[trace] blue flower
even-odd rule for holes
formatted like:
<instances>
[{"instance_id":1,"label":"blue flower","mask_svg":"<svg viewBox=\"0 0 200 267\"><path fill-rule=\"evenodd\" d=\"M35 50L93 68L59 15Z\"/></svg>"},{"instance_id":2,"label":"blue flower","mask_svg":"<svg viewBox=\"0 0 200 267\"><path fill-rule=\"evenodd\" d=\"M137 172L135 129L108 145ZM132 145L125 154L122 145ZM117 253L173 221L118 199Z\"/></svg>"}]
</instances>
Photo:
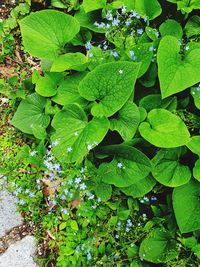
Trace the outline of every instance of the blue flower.
<instances>
[{"instance_id":1,"label":"blue flower","mask_svg":"<svg viewBox=\"0 0 200 267\"><path fill-rule=\"evenodd\" d=\"M88 51L91 50L92 46L90 42L88 41L85 46Z\"/></svg>"},{"instance_id":2,"label":"blue flower","mask_svg":"<svg viewBox=\"0 0 200 267\"><path fill-rule=\"evenodd\" d=\"M61 208L61 213L62 211L65 215L69 215L69 213L67 209L65 208Z\"/></svg>"},{"instance_id":3,"label":"blue flower","mask_svg":"<svg viewBox=\"0 0 200 267\"><path fill-rule=\"evenodd\" d=\"M82 183L81 185L80 183L80 189L83 190L84 190L88 187L84 184L86 183Z\"/></svg>"}]
</instances>

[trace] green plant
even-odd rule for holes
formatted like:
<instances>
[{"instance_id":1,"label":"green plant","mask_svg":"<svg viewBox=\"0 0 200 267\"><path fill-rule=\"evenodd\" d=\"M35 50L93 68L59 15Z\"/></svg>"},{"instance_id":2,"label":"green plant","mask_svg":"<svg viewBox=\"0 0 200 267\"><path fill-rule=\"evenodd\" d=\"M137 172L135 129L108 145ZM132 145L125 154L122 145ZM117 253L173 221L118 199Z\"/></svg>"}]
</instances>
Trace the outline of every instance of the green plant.
<instances>
[{"instance_id":1,"label":"green plant","mask_svg":"<svg viewBox=\"0 0 200 267\"><path fill-rule=\"evenodd\" d=\"M30 164L36 166L38 175L46 175L48 179L41 178L34 186L35 193L41 201L37 218L40 212L44 215L42 200L45 195L47 200L48 212L41 220L44 229L49 229L53 240L48 243L54 252L57 247L57 266L147 266L158 264L165 266L197 266L199 259L199 232L200 228L199 211L199 182L200 178L199 149L199 88L200 75L199 15L194 14L183 17L182 13L189 13L198 6L190 1L187 5L191 9L180 8L184 1L178 1L179 18L178 22L171 3L160 3L156 0L126 1L96 1L85 0L77 9L74 16L55 10L44 10L30 14L19 22L25 50L33 56L41 59L42 74L34 71L32 75L32 81L35 91L22 100L12 119L12 124L30 137L35 137L40 149L30 152L27 146L20 152L28 158L27 166ZM20 193L22 210L28 211L29 199L26 193ZM116 231L119 220L123 222L126 234ZM47 192L37 193L37 185L47 187ZM21 180L20 188L26 185L26 177ZM135 232L127 226L136 224ZM31 208L34 214L35 199ZM105 227L102 231L95 225ZM46 151L45 143L51 146Z\"/></svg>"}]
</instances>

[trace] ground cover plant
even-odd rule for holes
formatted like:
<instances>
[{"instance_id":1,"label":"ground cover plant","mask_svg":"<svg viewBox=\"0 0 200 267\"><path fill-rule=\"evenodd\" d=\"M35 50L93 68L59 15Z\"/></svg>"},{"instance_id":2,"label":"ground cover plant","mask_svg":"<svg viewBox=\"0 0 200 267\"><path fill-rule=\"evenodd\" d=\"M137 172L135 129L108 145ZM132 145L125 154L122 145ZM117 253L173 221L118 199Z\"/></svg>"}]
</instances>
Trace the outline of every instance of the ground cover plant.
<instances>
[{"instance_id":1,"label":"ground cover plant","mask_svg":"<svg viewBox=\"0 0 200 267\"><path fill-rule=\"evenodd\" d=\"M13 146L11 135L6 134L1 137L2 174L9 183L9 188L18 199L19 209L27 219L39 226L37 236L40 242L45 239L48 244L46 254L38 258L39 266L182 266L199 266L200 252L200 132L200 32L199 1L166 1L148 0L94 1L90 0L76 1L52 1L48 3L44 1L45 7L41 4L38 11L34 10L32 2L28 1L16 9L17 13L13 20L6 20L2 24L2 37L5 44L2 55L2 60L13 51L12 30L19 24L24 57L40 63L37 68L24 72L19 70L19 77L1 80L0 92L7 96L14 112L11 121L17 132L17 140L24 140L11 151L7 148Z\"/></svg>"}]
</instances>

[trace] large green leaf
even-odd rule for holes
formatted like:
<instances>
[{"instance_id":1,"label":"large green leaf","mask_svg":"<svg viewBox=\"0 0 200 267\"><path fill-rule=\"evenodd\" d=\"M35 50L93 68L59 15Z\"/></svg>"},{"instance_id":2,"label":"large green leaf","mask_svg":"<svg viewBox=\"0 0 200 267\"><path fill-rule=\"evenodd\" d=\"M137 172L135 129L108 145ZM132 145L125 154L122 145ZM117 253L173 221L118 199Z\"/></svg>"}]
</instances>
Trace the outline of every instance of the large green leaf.
<instances>
[{"instance_id":1,"label":"large green leaf","mask_svg":"<svg viewBox=\"0 0 200 267\"><path fill-rule=\"evenodd\" d=\"M196 135L198 136L192 136L188 144L187 145L188 148L194 153L200 156L200 135Z\"/></svg>"},{"instance_id":2,"label":"large green leaf","mask_svg":"<svg viewBox=\"0 0 200 267\"><path fill-rule=\"evenodd\" d=\"M103 64L97 67L84 78L79 85L79 91L81 96L90 101L96 101L93 106L91 111L92 115L97 116L104 116L108 117L111 116L119 110L126 102L134 91L134 87L137 77L140 65L141 64L131 62L123 61L115 62Z\"/></svg>"},{"instance_id":3,"label":"large green leaf","mask_svg":"<svg viewBox=\"0 0 200 267\"><path fill-rule=\"evenodd\" d=\"M87 65L87 57L81 53L77 52L78 53L68 53L60 56L56 58L52 65L51 70L53 72L62 72L68 70L84 71L86 69Z\"/></svg>"},{"instance_id":4,"label":"large green leaf","mask_svg":"<svg viewBox=\"0 0 200 267\"><path fill-rule=\"evenodd\" d=\"M140 122L140 113L138 108L137 105L131 102L127 102L119 111L117 115L117 118L113 119L110 120L110 129L113 131L118 131L124 140L127 141L131 139L135 134Z\"/></svg>"},{"instance_id":5,"label":"large green leaf","mask_svg":"<svg viewBox=\"0 0 200 267\"><path fill-rule=\"evenodd\" d=\"M82 5L86 13L88 13L88 12L104 8L106 5L106 0L83 0L83 1Z\"/></svg>"},{"instance_id":6,"label":"large green leaf","mask_svg":"<svg viewBox=\"0 0 200 267\"><path fill-rule=\"evenodd\" d=\"M37 81L36 82L36 86L35 91L42 96L47 97L54 96L57 92L57 87L59 83L63 77L63 75L59 73L52 73L46 72L48 73L45 73L44 77L38 77Z\"/></svg>"},{"instance_id":7,"label":"large green leaf","mask_svg":"<svg viewBox=\"0 0 200 267\"><path fill-rule=\"evenodd\" d=\"M143 196L152 190L156 183L156 180L149 175L149 176L146 177L131 185L127 187L121 188L121 191L126 194L126 195L131 196L134 198L138 198Z\"/></svg>"},{"instance_id":8,"label":"large green leaf","mask_svg":"<svg viewBox=\"0 0 200 267\"><path fill-rule=\"evenodd\" d=\"M57 89L57 94L51 99L55 102L61 105L65 105L75 103L77 103L81 105L86 105L87 103L87 101L83 98L80 95L78 91L78 86L80 82L85 76L87 73L85 72L81 72L83 73L79 73L72 75L67 76L64 81L62 81Z\"/></svg>"},{"instance_id":9,"label":"large green leaf","mask_svg":"<svg viewBox=\"0 0 200 267\"><path fill-rule=\"evenodd\" d=\"M50 117L44 113L45 108L47 100L36 93L30 95L24 100L22 100L17 110L12 119L12 125L19 129L24 133L33 134L32 124L35 127L39 127L46 128L48 125L50 121Z\"/></svg>"},{"instance_id":10,"label":"large green leaf","mask_svg":"<svg viewBox=\"0 0 200 267\"><path fill-rule=\"evenodd\" d=\"M200 182L200 159L198 159L195 163L195 165L193 169L193 174L194 178Z\"/></svg>"},{"instance_id":11,"label":"large green leaf","mask_svg":"<svg viewBox=\"0 0 200 267\"><path fill-rule=\"evenodd\" d=\"M153 52L151 48L152 47L152 43L144 43L136 45L135 46L131 48L131 53L134 54L132 57L129 51L128 56L133 59L134 59L134 62L141 62L140 70L139 71L138 78L145 74L151 63L152 58L153 56Z\"/></svg>"},{"instance_id":12,"label":"large green leaf","mask_svg":"<svg viewBox=\"0 0 200 267\"><path fill-rule=\"evenodd\" d=\"M111 145L101 149L101 152L114 156L113 160L109 163L102 163L99 168L98 173L104 183L113 184L118 187L126 187L131 185L141 180L147 176L151 170L151 164L149 159L140 151L135 148L125 145Z\"/></svg>"},{"instance_id":13,"label":"large green leaf","mask_svg":"<svg viewBox=\"0 0 200 267\"><path fill-rule=\"evenodd\" d=\"M79 32L80 26L77 20L73 17L62 12L57 11L53 10L43 10L31 14L20 21L20 27L24 45L26 50L32 55L40 58L44 58L52 60L55 59L59 52L61 52L64 47L64 45L68 42Z\"/></svg>"},{"instance_id":14,"label":"large green leaf","mask_svg":"<svg viewBox=\"0 0 200 267\"><path fill-rule=\"evenodd\" d=\"M191 90L191 94L194 100L194 103L197 109L200 109L200 87L199 86L197 87L192 87Z\"/></svg>"},{"instance_id":15,"label":"large green leaf","mask_svg":"<svg viewBox=\"0 0 200 267\"><path fill-rule=\"evenodd\" d=\"M177 223L180 229L181 233L186 233L194 231L200 229L200 206L199 202L200 190L200 184L198 181L192 180L187 184L180 187L175 188L173 192L173 206Z\"/></svg>"},{"instance_id":16,"label":"large green leaf","mask_svg":"<svg viewBox=\"0 0 200 267\"><path fill-rule=\"evenodd\" d=\"M183 31L181 26L177 21L172 19L169 19L167 20L161 24L160 28L159 26L159 30L160 32L162 37L166 36L167 35L171 35L177 38L177 39L181 39L183 34Z\"/></svg>"},{"instance_id":17,"label":"large green leaf","mask_svg":"<svg viewBox=\"0 0 200 267\"><path fill-rule=\"evenodd\" d=\"M88 122L87 117L85 113L81 107L77 104L70 104L65 106L62 110L55 115L52 122L52 125L56 131L51 138L53 144L58 144L53 147L53 151L58 160L62 162L81 162L84 157L89 153L89 151L100 143L106 134L109 128L109 123L108 119L104 117L100 118L95 118Z\"/></svg>"},{"instance_id":18,"label":"large green leaf","mask_svg":"<svg viewBox=\"0 0 200 267\"><path fill-rule=\"evenodd\" d=\"M180 159L182 152L182 148L176 148L172 149L161 149L153 159L152 162L153 167L152 168L152 173L155 179L162 184L166 185L164 186L175 187L180 186L187 183L190 179L191 177L191 173L189 167L180 163Z\"/></svg>"},{"instance_id":19,"label":"large green leaf","mask_svg":"<svg viewBox=\"0 0 200 267\"><path fill-rule=\"evenodd\" d=\"M192 16L188 21L185 26L185 29L187 37L189 38L195 35L200 35L200 16L194 15L196 16Z\"/></svg>"},{"instance_id":20,"label":"large green leaf","mask_svg":"<svg viewBox=\"0 0 200 267\"><path fill-rule=\"evenodd\" d=\"M98 11L94 11L86 13L85 12L83 8L79 8L81 9L77 12L76 11L75 17L78 21L80 23L81 27L84 27L95 32L101 33L105 33L107 30L107 29L100 27L96 26L95 22L101 23L102 17L101 18L101 13L97 10Z\"/></svg>"},{"instance_id":21,"label":"large green leaf","mask_svg":"<svg viewBox=\"0 0 200 267\"><path fill-rule=\"evenodd\" d=\"M165 36L161 41L158 50L158 54L157 58L158 64L158 72L160 83L162 98L165 98L176 93L180 92L193 85L200 81L200 48L192 49L188 44L189 50L185 52L185 56L180 54L180 45L178 41L175 37L171 36Z\"/></svg>"},{"instance_id":22,"label":"large green leaf","mask_svg":"<svg viewBox=\"0 0 200 267\"><path fill-rule=\"evenodd\" d=\"M190 138L190 134L186 126L182 120L178 116L171 113L170 111L162 109L154 109L148 113L147 121L146 122L142 122L140 126L139 125L139 130L142 137L155 146L163 148L170 148L177 147L185 145L189 142Z\"/></svg>"},{"instance_id":23,"label":"large green leaf","mask_svg":"<svg viewBox=\"0 0 200 267\"><path fill-rule=\"evenodd\" d=\"M140 246L139 253L140 257L147 261L154 263L162 263L167 262L177 257L179 253L177 241L173 238L169 232L165 230L160 228L155 228L157 229L152 230L148 236L143 240Z\"/></svg>"},{"instance_id":24,"label":"large green leaf","mask_svg":"<svg viewBox=\"0 0 200 267\"><path fill-rule=\"evenodd\" d=\"M149 20L152 20L161 14L162 10L161 6L157 0L136 0L135 3L135 9L140 15L147 16Z\"/></svg>"}]
</instances>

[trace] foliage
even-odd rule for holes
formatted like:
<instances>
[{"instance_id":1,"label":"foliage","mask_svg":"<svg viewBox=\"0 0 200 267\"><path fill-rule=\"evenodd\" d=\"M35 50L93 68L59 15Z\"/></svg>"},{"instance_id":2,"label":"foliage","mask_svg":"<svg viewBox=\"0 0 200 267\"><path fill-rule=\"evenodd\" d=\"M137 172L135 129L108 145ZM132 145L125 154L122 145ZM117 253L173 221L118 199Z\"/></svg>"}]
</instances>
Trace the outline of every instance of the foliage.
<instances>
[{"instance_id":1,"label":"foliage","mask_svg":"<svg viewBox=\"0 0 200 267\"><path fill-rule=\"evenodd\" d=\"M200 222L199 187L200 176L199 123L200 72L199 17L195 10L199 8L199 1L159 1L155 0L127 1L100 1L84 0L80 5L78 1L51 1L52 6L61 10L49 9L34 12L19 21L24 50L32 56L41 59L40 71L34 70L32 74L30 89L20 103L12 119L12 125L34 140L30 147L25 144L14 159L21 160L24 168L35 175L9 177L16 182L12 189L19 200L20 209L36 223L39 221L43 230L50 234L51 240L48 244L53 253L44 261L44 265L56 258L55 266L158 266L197 266L200 258L199 239Z\"/></svg>"}]
</instances>

